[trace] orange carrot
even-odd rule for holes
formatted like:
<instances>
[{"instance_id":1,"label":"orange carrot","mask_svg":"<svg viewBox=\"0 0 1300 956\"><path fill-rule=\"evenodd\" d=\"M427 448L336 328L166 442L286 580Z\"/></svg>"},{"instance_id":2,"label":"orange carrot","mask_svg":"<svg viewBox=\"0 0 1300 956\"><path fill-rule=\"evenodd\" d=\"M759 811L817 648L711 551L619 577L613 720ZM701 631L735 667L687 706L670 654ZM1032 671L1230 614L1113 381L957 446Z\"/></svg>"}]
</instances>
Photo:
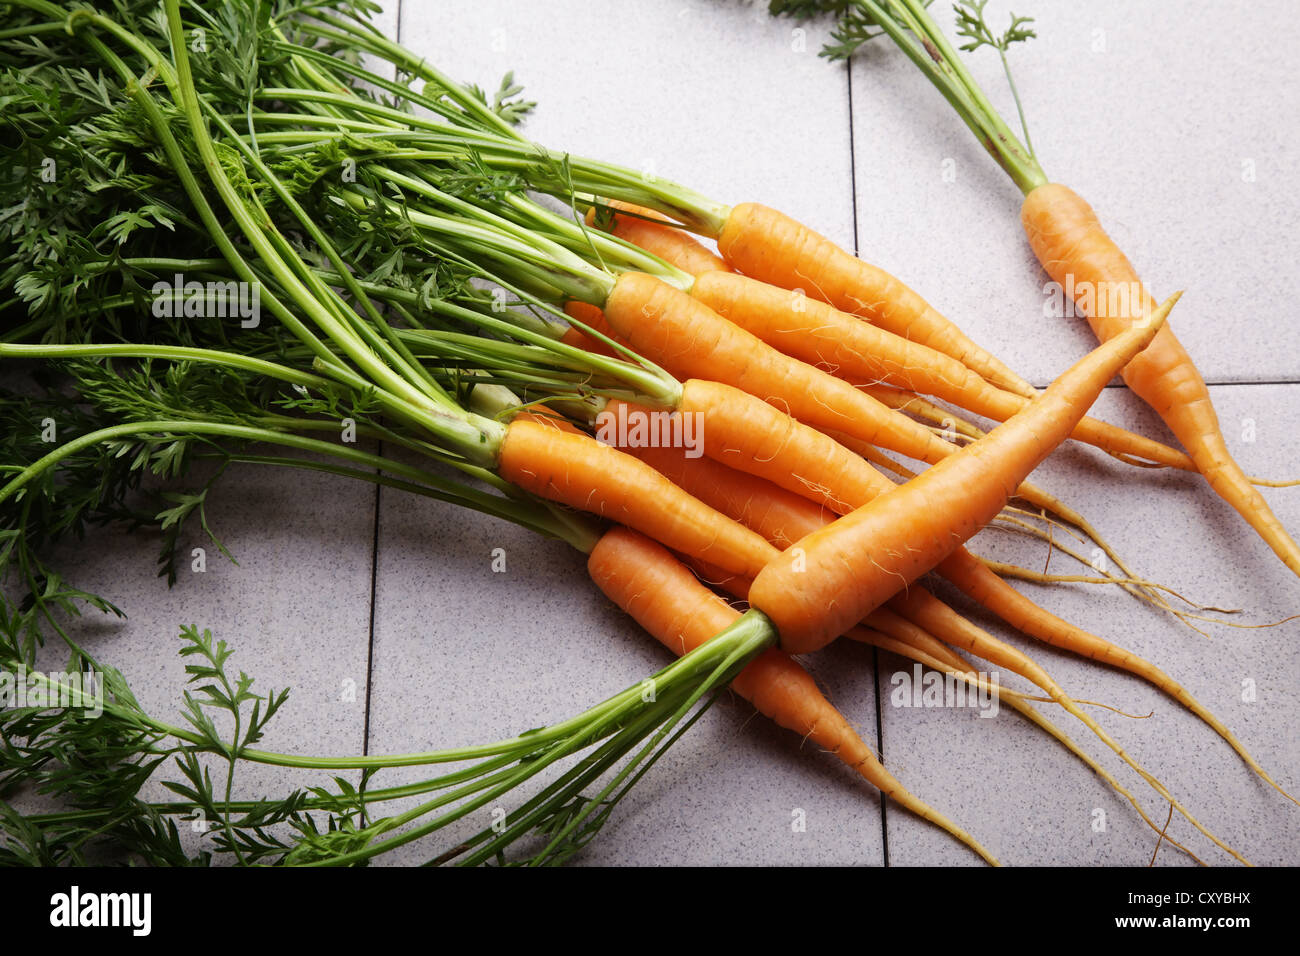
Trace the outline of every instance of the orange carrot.
<instances>
[{"instance_id":1,"label":"orange carrot","mask_svg":"<svg viewBox=\"0 0 1300 956\"><path fill-rule=\"evenodd\" d=\"M1088 659L1129 672L1153 685L1195 714L1227 742L1251 769L1289 800L1296 801L1260 765L1231 731L1182 685L1148 660L1054 615L1011 586L968 549L960 548L934 568L975 602L1026 635ZM806 497L705 458L689 459L678 449L628 449L696 498L761 534L781 551L832 521L833 513ZM890 599L889 606L957 647L973 649L981 631L925 588L914 587ZM860 506L892 488L887 478L863 477L835 498L850 498L849 506ZM871 469L862 462L861 473ZM714 579L725 585L724 575Z\"/></svg>"},{"instance_id":2,"label":"orange carrot","mask_svg":"<svg viewBox=\"0 0 1300 956\"><path fill-rule=\"evenodd\" d=\"M665 216L647 208L616 200L607 200L605 205L614 211L610 213L608 223L602 222L602 216L595 206L588 214L587 223L598 226L692 275L715 270L730 270L725 261L710 251L689 233L680 227L656 224L671 222Z\"/></svg>"},{"instance_id":3,"label":"orange carrot","mask_svg":"<svg viewBox=\"0 0 1300 956\"><path fill-rule=\"evenodd\" d=\"M605 534L592 551L588 562L589 574L602 591L673 652L681 656L701 645L740 618L740 614L698 582L691 572L661 546L630 530L615 527ZM808 672L787 655L769 648L748 664L732 683L732 689L777 723L831 752L889 798L949 832L995 866L998 862L966 832L913 796L886 770L837 709L825 698Z\"/></svg>"},{"instance_id":4,"label":"orange carrot","mask_svg":"<svg viewBox=\"0 0 1300 956\"><path fill-rule=\"evenodd\" d=\"M1100 347L1064 373L1026 409L978 441L936 464L917 477L810 535L768 565L756 576L751 594L754 605L771 617L781 635L781 647L795 654L819 649L906 585L941 562L997 515L1024 479L1067 436L1112 376L1152 339L1177 297L1173 298L1146 325L1138 325Z\"/></svg>"},{"instance_id":5,"label":"orange carrot","mask_svg":"<svg viewBox=\"0 0 1300 956\"><path fill-rule=\"evenodd\" d=\"M967 549L961 547L935 569L976 602L1018 630L1048 644L1139 676L1186 707L1230 744L1248 766L1289 799L1293 799L1263 769L1227 727L1172 677L1145 659L1061 619L1018 592ZM829 523L835 516L806 498L705 458L689 459L677 448L636 448L628 451L657 469L684 490L755 531L782 550ZM911 625L923 627L952 645L974 651L986 633L922 587L912 587L890 599L887 607L902 614ZM738 594L733 576L720 570L707 572L709 580ZM874 611L865 622L897 637L899 630L880 627ZM865 500L877 497L872 491Z\"/></svg>"},{"instance_id":6,"label":"orange carrot","mask_svg":"<svg viewBox=\"0 0 1300 956\"><path fill-rule=\"evenodd\" d=\"M729 265L743 274L789 290L802 289L806 294L909 340L922 343L961 362L998 386L1016 391L1033 388L985 350L978 346L906 285L882 269L858 259L823 236L772 208L747 202L733 207L717 239L719 250Z\"/></svg>"},{"instance_id":7,"label":"orange carrot","mask_svg":"<svg viewBox=\"0 0 1300 956\"><path fill-rule=\"evenodd\" d=\"M676 550L706 559L728 570L752 576L759 571L772 555L772 548L763 538L686 494L649 466L584 434L575 434L521 415L510 423L500 450L498 472L503 478L533 494L637 528Z\"/></svg>"},{"instance_id":8,"label":"orange carrot","mask_svg":"<svg viewBox=\"0 0 1300 956\"><path fill-rule=\"evenodd\" d=\"M1229 453L1205 382L1176 335L1165 327L1150 346L1122 371L1129 387L1160 414L1215 492L1239 512L1292 571L1300 575L1300 548ZM1056 283L1092 293L1088 319L1098 339L1105 342L1129 327L1134 318L1148 314L1154 303L1126 256L1106 233L1091 207L1071 189L1058 184L1045 184L1029 191L1021 208L1022 224L1037 258ZM1131 290L1141 290L1139 295L1126 294Z\"/></svg>"},{"instance_id":9,"label":"orange carrot","mask_svg":"<svg viewBox=\"0 0 1300 956\"><path fill-rule=\"evenodd\" d=\"M819 430L833 429L927 462L939 461L949 452L944 443L926 428L888 409L840 379L784 355L682 292L641 272L621 274L604 304L604 318L612 330L633 349L680 379L697 378L722 382L777 405L799 421Z\"/></svg>"},{"instance_id":10,"label":"orange carrot","mask_svg":"<svg viewBox=\"0 0 1300 956\"><path fill-rule=\"evenodd\" d=\"M900 589L940 562L1000 512L1022 479L1066 437L1110 378L1152 339L1176 299L1175 295L1146 325L1137 325L1104 344L1061 376L1027 409L979 441L912 480L807 537L763 568L750 587L750 604L776 624L781 648L791 653L808 653L825 645ZM1068 696L1025 656L996 640L980 652L996 663L1033 668L1037 682L1062 706L1081 721L1211 840L1238 859L1242 857L1212 834Z\"/></svg>"},{"instance_id":11,"label":"orange carrot","mask_svg":"<svg viewBox=\"0 0 1300 956\"><path fill-rule=\"evenodd\" d=\"M688 493L758 533L774 546L783 550L835 518L834 511L784 489L765 479L728 466L709 458L687 458L682 449L667 447L627 448L628 453L646 462Z\"/></svg>"},{"instance_id":12,"label":"orange carrot","mask_svg":"<svg viewBox=\"0 0 1300 956\"><path fill-rule=\"evenodd\" d=\"M777 349L808 364L823 368L853 383L864 380L935 396L986 417L1003 421L1024 408L1031 399L993 386L956 359L863 322L827 304L731 272L698 274L690 295ZM1070 436L1118 456L1128 455L1179 468L1195 470L1191 460L1181 452L1096 419L1085 417Z\"/></svg>"},{"instance_id":13,"label":"orange carrot","mask_svg":"<svg viewBox=\"0 0 1300 956\"><path fill-rule=\"evenodd\" d=\"M946 399L961 393L957 403L1000 421L1024 407L1024 397L995 388L955 359L854 319L821 302L794 295L736 274L682 230L627 216L616 216L613 232L670 262L696 278L690 295L774 347L809 364L824 367L863 390L851 373L860 370L868 378L901 380L906 388L917 390L918 380L933 387L919 389ZM1181 468L1194 467L1184 453L1086 416L1073 436L1128 461L1133 456ZM570 315L607 334L612 332L599 309L586 303L572 302L565 306ZM613 351L576 331L564 340L577 346L589 342L603 355ZM612 200L609 206L668 221L650 209ZM865 393L892 408L898 408L867 387ZM791 321L791 314L810 310L814 313L807 319ZM838 335L850 344L839 344ZM822 349L831 351L828 360Z\"/></svg>"},{"instance_id":14,"label":"orange carrot","mask_svg":"<svg viewBox=\"0 0 1300 956\"><path fill-rule=\"evenodd\" d=\"M1201 862L1187 847L1169 839L1162 828L1156 825L1133 795L1061 730L1031 707L1023 695L1000 686L991 685L951 648L908 617L883 607L872 612L862 625L851 628L844 636L852 640L873 645L919 662L925 666L968 679L976 687L988 687L992 693L1056 739L1129 802L1148 825L1197 862ZM700 566L700 562L691 561L698 573L703 570L705 581L717 583L742 600L748 599L748 582L737 576ZM911 589L909 597L915 599L927 594L921 589ZM700 460L690 460L688 471L697 471ZM944 622L938 620L940 634L945 628ZM716 479L725 480L725 476L713 475ZM978 629L961 619L969 628ZM931 597L933 603L946 607ZM1017 674L1021 668L1011 667Z\"/></svg>"},{"instance_id":15,"label":"orange carrot","mask_svg":"<svg viewBox=\"0 0 1300 956\"><path fill-rule=\"evenodd\" d=\"M850 511L894 489L893 483L829 437L809 432L788 416L760 402L750 402L743 414L738 414L734 390L715 383L692 379L684 385L679 412L701 414L706 452L738 470L760 477L839 513ZM938 569L995 613L1031 635L1092 657L1104 652L1106 662L1144 676L1186 705L1222 735L1257 772L1264 773L1224 726L1174 682L1143 660L1069 625L1030 602L963 548L942 563ZM809 526L808 515L789 505L768 505L764 515L754 516L731 510L726 502L708 498L709 493L728 488L728 483L707 481L686 487L719 510L759 530L769 540L785 545L821 524L825 515L814 509L815 525ZM653 453L652 449L635 449L640 458ZM681 475L672 475L678 485L684 484ZM953 611L950 622L960 619Z\"/></svg>"},{"instance_id":16,"label":"orange carrot","mask_svg":"<svg viewBox=\"0 0 1300 956\"><path fill-rule=\"evenodd\" d=\"M902 618L878 607L862 622L867 628L850 628L846 633L854 639L877 643L868 636L871 629L891 633L906 646L904 653L912 649L934 652L937 648L927 647L922 630L912 623L918 607L930 610L937 606L941 614L926 613L921 616L922 625L947 630L951 617L962 621L966 638L961 645L981 657L1027 678L1048 692L1053 700L1082 722L1141 776L1194 826L1224 850L1243 862L1248 862L1195 819L1168 791L1162 784L1134 760L1035 663L1021 652L968 622L920 589L913 589L890 602L904 612ZM741 577L705 567L706 575L737 595L753 603L754 584ZM1030 716L1096 769L1096 766L1068 738L1039 718ZM1112 783L1120 793L1127 797L1145 821L1155 826L1134 798L1103 772L1103 777ZM936 662L961 660L944 651L933 655ZM970 669L961 661L960 672L965 673Z\"/></svg>"}]
</instances>

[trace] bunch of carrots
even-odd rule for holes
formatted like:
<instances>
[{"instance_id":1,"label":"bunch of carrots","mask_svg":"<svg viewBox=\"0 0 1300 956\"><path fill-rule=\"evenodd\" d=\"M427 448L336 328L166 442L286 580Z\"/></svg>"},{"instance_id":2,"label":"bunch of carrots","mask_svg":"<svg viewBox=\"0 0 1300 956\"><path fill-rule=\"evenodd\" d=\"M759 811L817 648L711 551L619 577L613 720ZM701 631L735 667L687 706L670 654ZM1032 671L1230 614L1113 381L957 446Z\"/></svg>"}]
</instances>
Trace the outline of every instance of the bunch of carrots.
<instances>
[{"instance_id":1,"label":"bunch of carrots","mask_svg":"<svg viewBox=\"0 0 1300 956\"><path fill-rule=\"evenodd\" d=\"M210 330L166 331L98 317L23 291L22 276L52 264L10 244L4 277L21 308L4 328L0 358L79 362L82 394L122 420L78 436L33 462L14 463L0 505L34 494L38 482L98 444L200 435L206 442L268 442L325 453L308 437L341 403L374 410L372 432L458 474L453 485L426 469L379 463L412 489L562 538L586 554L592 583L684 662L668 674L669 712L618 696L554 752L554 759L636 725L613 759L647 738L661 739L686 708L723 681L770 719L836 756L882 793L996 863L974 834L922 800L889 772L797 661L843 636L893 651L997 695L1076 754L1175 847L1140 800L1029 701L1045 699L1079 722L1206 838L1244 863L1038 663L949 606L922 583L932 571L1025 636L1140 676L1195 714L1231 746L1252 771L1293 802L1224 725L1160 667L1030 601L1009 579L1053 577L980 559L965 543L995 521L1031 531L1066 525L1114 557L1118 571L1095 578L1187 620L1199 615L1129 568L1083 516L1028 478L1067 439L1087 443L1126 463L1199 470L1298 574L1297 547L1228 456L1199 376L1168 328L1178 297L1093 321L1102 342L1038 393L899 280L774 209L753 203L725 206L680 185L529 142L514 125L522 106L461 86L369 25L363 3L316 4L305 18L290 4L224 4L221 17L179 0L100 13L43 0L8 0L32 59L93 56L145 125L153 150L96 196L143 195L194 234L198 250L183 267L197 277L256 283L276 331L245 348ZM1048 271L1112 281L1132 271L1083 203L1029 179L1025 229ZM1170 421L1182 451L1087 415L1102 388L1119 373ZM135 289L183 268L155 246L148 227L131 244L111 234L96 237L105 261L130 270ZM183 401L156 382L157 362L225 387L240 380L240 402ZM257 56L239 68L195 52L188 38L199 28L241 31ZM606 813L611 784L546 833L555 849ZM399 817L367 832L332 862L358 862L393 844ZM989 684L971 658L1027 679L1045 698ZM934 400L999 423L985 433ZM487 833L468 861L485 861L503 844ZM358 52L406 77L400 84L359 63ZM523 813L511 840L544 818ZM126 315L139 303L124 295L112 309Z\"/></svg>"}]
</instances>

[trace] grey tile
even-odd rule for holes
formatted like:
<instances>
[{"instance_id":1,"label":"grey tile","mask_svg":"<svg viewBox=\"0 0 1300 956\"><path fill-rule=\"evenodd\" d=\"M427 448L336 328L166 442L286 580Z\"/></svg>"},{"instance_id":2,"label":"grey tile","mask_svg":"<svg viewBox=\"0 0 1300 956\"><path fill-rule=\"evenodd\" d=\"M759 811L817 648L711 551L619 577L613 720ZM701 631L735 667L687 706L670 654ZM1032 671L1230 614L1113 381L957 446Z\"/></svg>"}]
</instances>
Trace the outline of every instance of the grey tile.
<instances>
[{"instance_id":1,"label":"grey tile","mask_svg":"<svg viewBox=\"0 0 1300 956\"><path fill-rule=\"evenodd\" d=\"M1187 290L1171 324L1209 381L1288 381L1300 378L1300 353L1285 344L1289 305L1300 291L1294 263L1300 251L1300 196L1294 171L1300 156L1300 126L1273 121L1300 109L1300 88L1282 56L1269 54L1298 33L1290 5L1279 1L1252 5L1250 32L1222 31L1206 8L1191 3L1135 4L1108 1L1088 4L1048 3L1034 9L1038 38L1012 48L1010 56L1036 150L1048 175L1083 194L1156 295ZM1037 385L1044 384L1093 341L1085 320L1045 316L1044 275L1028 247L1019 224L1020 194L943 100L903 55L877 40L853 60L854 122L861 256L895 273L973 337ZM968 57L972 73L1016 131L1015 111L996 53L984 48ZM1002 23L1008 6L996 4L989 22ZM952 13L936 6L936 17L948 29Z\"/></svg>"},{"instance_id":2,"label":"grey tile","mask_svg":"<svg viewBox=\"0 0 1300 956\"><path fill-rule=\"evenodd\" d=\"M762 5L731 2L606 3L599 0L560 0L543 4L465 1L436 5L405 3L402 8L402 43L428 56L454 78L493 88L508 69L540 105L524 126L525 133L546 146L617 163L687 185L720 202L760 201L776 205L843 243L852 243L846 79L842 67L830 67L816 55L825 31L773 20Z\"/></svg>"}]
</instances>

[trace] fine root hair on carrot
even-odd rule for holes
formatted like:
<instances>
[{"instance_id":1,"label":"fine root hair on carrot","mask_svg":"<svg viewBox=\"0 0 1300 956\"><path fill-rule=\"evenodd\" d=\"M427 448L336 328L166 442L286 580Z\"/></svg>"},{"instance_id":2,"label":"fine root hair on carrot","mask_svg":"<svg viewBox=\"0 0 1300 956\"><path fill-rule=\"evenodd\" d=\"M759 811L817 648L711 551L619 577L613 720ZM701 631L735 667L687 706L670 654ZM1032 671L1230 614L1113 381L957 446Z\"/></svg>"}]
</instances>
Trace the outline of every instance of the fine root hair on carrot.
<instances>
[{"instance_id":1,"label":"fine root hair on carrot","mask_svg":"<svg viewBox=\"0 0 1300 956\"><path fill-rule=\"evenodd\" d=\"M920 646L868 626L852 628L845 636L853 640L881 648L963 681L972 687L983 691L1009 705L1033 724L1050 735L1116 792L1127 800L1146 824L1158 834L1164 835L1168 821L1163 828L1155 824L1132 793L1055 724L1030 705L1028 701L1051 701L1046 699L1020 693L992 682L970 669L968 665L930 635L925 635L949 652L933 652L928 646ZM1166 841L1181 850L1200 865L1206 865L1188 847L1166 836Z\"/></svg>"},{"instance_id":2,"label":"fine root hair on carrot","mask_svg":"<svg viewBox=\"0 0 1300 956\"><path fill-rule=\"evenodd\" d=\"M1046 569L1052 555L1059 554L1068 557L1083 566L1096 570L1096 564L1050 534L1051 521L1047 531L1033 526L1015 517L1004 513L990 525L990 529L1046 541L1048 548L1042 572L1018 566L996 562L989 563L1007 570L1010 576L1033 583L1091 583L1116 585L1135 598L1177 618L1181 622L1204 636L1209 636L1189 622L1193 619L1212 621L1218 619L1203 617L1174 607L1164 600L1156 598L1159 592L1167 592L1194 608L1225 613L1237 613L1209 606L1197 605L1166 586L1140 578L1112 573L1109 569L1102 570L1098 576L1050 574Z\"/></svg>"},{"instance_id":3,"label":"fine root hair on carrot","mask_svg":"<svg viewBox=\"0 0 1300 956\"><path fill-rule=\"evenodd\" d=\"M926 653L950 666L968 672L972 671L970 663L961 657L955 648L945 643L914 620L918 615L906 616L907 604L905 600L898 612L888 607L879 608L866 618L861 625L846 632L846 636L857 639L859 629L873 630ZM1076 699L1076 703L1097 706L1127 717L1138 717L1106 704L1088 700ZM1052 698L1015 692L1025 699L1048 703L1059 703ZM942 623L943 618L932 615L926 620L928 624ZM956 618L956 612L946 608L945 615ZM972 632L978 629L967 621L966 630ZM1013 667L1012 672L1022 677L1026 675ZM939 601L928 602L932 608L938 608ZM1009 693L1013 692L1004 685L998 685ZM952 640L954 635L949 631L949 636ZM975 645L967 643L968 648Z\"/></svg>"},{"instance_id":4,"label":"fine root hair on carrot","mask_svg":"<svg viewBox=\"0 0 1300 956\"><path fill-rule=\"evenodd\" d=\"M1300 479L1282 480L1274 480L1248 476L1248 481L1253 485L1262 487L1285 488L1300 486Z\"/></svg>"},{"instance_id":5,"label":"fine root hair on carrot","mask_svg":"<svg viewBox=\"0 0 1300 956\"><path fill-rule=\"evenodd\" d=\"M1046 691L1058 704L1092 731L1099 739L1136 772L1163 798L1173 804L1188 822L1219 847L1242 863L1250 864L1245 858L1206 827L1183 806L1158 779L1133 758L1096 720L1085 713L1074 699L1070 696L1039 666L1022 653L989 634L976 628L971 633L979 632L967 651L992 663L1013 669ZM1277 789L1289 797L1285 792L1255 765L1257 771Z\"/></svg>"},{"instance_id":6,"label":"fine root hair on carrot","mask_svg":"<svg viewBox=\"0 0 1300 956\"><path fill-rule=\"evenodd\" d=\"M1135 714L1126 712L1115 706L1098 701L1082 698L1075 698L1075 703L1084 706L1095 707L1106 710L1124 718L1136 720L1145 720L1154 717L1156 711L1152 710L1145 714ZM1053 704L1057 703L1051 698L1038 695L1023 695L1024 699L1037 702Z\"/></svg>"},{"instance_id":7,"label":"fine root hair on carrot","mask_svg":"<svg viewBox=\"0 0 1300 956\"><path fill-rule=\"evenodd\" d=\"M1242 609L1221 608L1205 605L1198 605L1185 596L1171 588L1151 581L1121 577L1112 574L1102 575L1070 574L1056 572L1046 573L1008 563L981 557L987 566L1001 576L1043 585L1062 584L1118 585L1125 584L1150 588L1158 588L1190 607L1198 610L1224 614L1242 614ZM1217 620L1206 617L1207 621Z\"/></svg>"},{"instance_id":8,"label":"fine root hair on carrot","mask_svg":"<svg viewBox=\"0 0 1300 956\"><path fill-rule=\"evenodd\" d=\"M1144 594L1140 598L1169 613L1190 629L1210 640L1212 635L1191 622L1196 621L1240 629L1263 629L1276 627L1300 619L1300 612L1273 621L1260 623L1245 623L1209 614L1229 616L1246 613L1243 608L1228 608L1199 604L1172 588L1152 581L1126 578L1107 572L1104 576L1076 575L1040 572L1017 565L980 556L979 560L992 571L1002 577L1043 585L1074 583L1120 586L1129 591L1125 585L1163 591L1194 610L1190 611L1174 608L1166 603L1152 601ZM1092 566L1083 556L1057 543L1056 550L1087 566ZM1016 534L1028 533L999 519L990 528Z\"/></svg>"}]
</instances>

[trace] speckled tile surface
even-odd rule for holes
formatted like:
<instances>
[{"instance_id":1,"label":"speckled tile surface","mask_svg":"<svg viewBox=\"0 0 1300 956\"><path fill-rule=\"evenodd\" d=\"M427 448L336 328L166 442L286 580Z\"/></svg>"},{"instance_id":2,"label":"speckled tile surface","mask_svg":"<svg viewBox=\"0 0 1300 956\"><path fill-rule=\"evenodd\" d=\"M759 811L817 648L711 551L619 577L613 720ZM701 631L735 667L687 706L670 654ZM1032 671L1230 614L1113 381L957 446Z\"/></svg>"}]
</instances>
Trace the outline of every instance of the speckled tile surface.
<instances>
[{"instance_id":1,"label":"speckled tile surface","mask_svg":"<svg viewBox=\"0 0 1300 956\"><path fill-rule=\"evenodd\" d=\"M1033 5L1038 36L1009 52L1035 149L1046 174L1083 194L1156 295L1188 290L1173 322L1208 382L1294 381L1300 377L1300 350L1279 344L1278 335L1290 327L1300 279L1294 264L1300 251L1300 125L1288 119L1300 111L1300 86L1281 51L1300 38L1294 5L1283 0L1249 4L1250 30L1225 30L1211 6L1186 0L1134 4L1113 0L1080 3L1046 0ZM877 40L851 64L860 255L895 273L1029 380L1041 387L1094 341L1085 322L1044 317L1044 275L1018 227L1021 194L909 60ZM996 53L984 47L966 59L972 73L1016 132L1014 107ZM994 28L1025 8L995 0L988 8Z\"/></svg>"},{"instance_id":2,"label":"speckled tile surface","mask_svg":"<svg viewBox=\"0 0 1300 956\"><path fill-rule=\"evenodd\" d=\"M764 5L733 0L658 0L654 3L596 0L553 0L525 4L512 0L458 0L434 4L407 0L401 4L402 44L431 56L451 76L494 88L504 72L511 71L539 107L527 121L526 132L543 145L606 160L684 184L720 202L766 201L813 223L832 239L851 246L853 225L846 75L817 57L826 30L772 20Z\"/></svg>"}]
</instances>

